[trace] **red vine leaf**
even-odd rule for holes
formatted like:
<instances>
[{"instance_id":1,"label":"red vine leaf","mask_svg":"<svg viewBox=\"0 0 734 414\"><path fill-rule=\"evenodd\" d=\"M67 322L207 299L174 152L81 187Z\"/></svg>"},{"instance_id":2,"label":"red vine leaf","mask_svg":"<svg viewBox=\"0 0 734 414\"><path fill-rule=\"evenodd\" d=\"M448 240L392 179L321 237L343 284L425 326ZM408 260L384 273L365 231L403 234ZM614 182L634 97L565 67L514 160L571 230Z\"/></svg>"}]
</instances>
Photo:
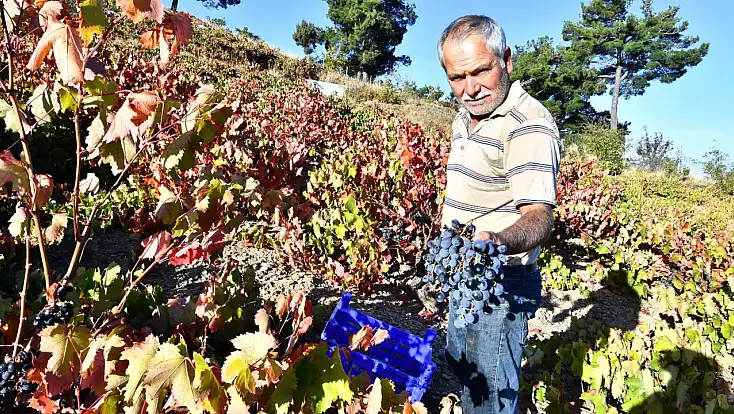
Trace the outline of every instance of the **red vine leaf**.
<instances>
[{"instance_id":1,"label":"red vine leaf","mask_svg":"<svg viewBox=\"0 0 734 414\"><path fill-rule=\"evenodd\" d=\"M167 250L170 246L172 239L171 233L164 230L145 239L142 244L144 250L140 258L142 259L161 260Z\"/></svg>"},{"instance_id":2,"label":"red vine leaf","mask_svg":"<svg viewBox=\"0 0 734 414\"><path fill-rule=\"evenodd\" d=\"M308 316L301 321L298 327L297 334L301 335L305 334L309 329L312 324L313 320L313 316Z\"/></svg>"},{"instance_id":3,"label":"red vine leaf","mask_svg":"<svg viewBox=\"0 0 734 414\"><path fill-rule=\"evenodd\" d=\"M129 18L135 23L139 23L146 18L149 18L159 23L162 23L164 15L164 7L161 0L117 0L116 3Z\"/></svg>"},{"instance_id":4,"label":"red vine leaf","mask_svg":"<svg viewBox=\"0 0 734 414\"><path fill-rule=\"evenodd\" d=\"M60 72L62 80L67 84L77 84L81 83L83 79L82 70L82 43L77 29L69 26L67 24L55 21L50 21L43 35L30 58L26 68L32 71L37 71L52 49L54 57L57 67Z\"/></svg>"},{"instance_id":5,"label":"red vine leaf","mask_svg":"<svg viewBox=\"0 0 734 414\"><path fill-rule=\"evenodd\" d=\"M39 387L33 394L29 402L29 406L34 409L44 414L53 414L59 410L59 406L51 400L43 388L44 387Z\"/></svg>"},{"instance_id":6,"label":"red vine leaf","mask_svg":"<svg viewBox=\"0 0 734 414\"><path fill-rule=\"evenodd\" d=\"M22 162L14 158L14 157L9 151L5 151L0 156L0 186L4 186L6 183L11 182L13 186L13 190L21 195L31 192L29 191L30 185L27 172Z\"/></svg>"},{"instance_id":7,"label":"red vine leaf","mask_svg":"<svg viewBox=\"0 0 734 414\"><path fill-rule=\"evenodd\" d=\"M115 115L109 129L102 140L105 142L112 142L121 139L129 134L136 140L153 124L153 115L156 109L161 102L159 96L153 92L141 92L139 93L130 93L127 97L124 103Z\"/></svg>"}]
</instances>

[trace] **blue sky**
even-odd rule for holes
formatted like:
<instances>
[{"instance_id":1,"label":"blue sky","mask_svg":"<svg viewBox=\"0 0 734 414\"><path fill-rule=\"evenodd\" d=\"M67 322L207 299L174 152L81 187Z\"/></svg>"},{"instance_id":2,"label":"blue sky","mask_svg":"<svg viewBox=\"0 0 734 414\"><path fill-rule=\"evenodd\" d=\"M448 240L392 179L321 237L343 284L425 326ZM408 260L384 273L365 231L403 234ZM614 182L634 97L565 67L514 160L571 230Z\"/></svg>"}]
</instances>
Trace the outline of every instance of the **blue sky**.
<instances>
[{"instance_id":1,"label":"blue sky","mask_svg":"<svg viewBox=\"0 0 734 414\"><path fill-rule=\"evenodd\" d=\"M728 0L658 0L653 3L656 11L671 5L680 5L679 16L690 23L688 34L695 34L711 44L709 52L702 62L673 84L654 83L643 96L620 101L619 118L631 122L631 139L637 141L646 125L650 132L660 132L689 158L700 159L707 150L714 146L730 154L730 160L734 162L734 135L724 122L734 111L734 82L730 74L734 64L734 24L730 21L734 11L734 1ZM451 1L439 0L413 0L418 18L415 24L409 28L396 53L411 56L412 64L397 71L400 75L422 85L439 85L445 91L449 90L444 73L436 59L435 43L443 28L455 18L465 14L483 14L491 16L504 26L509 46L525 44L528 40L547 35L561 42L561 29L565 20L578 20L581 2L577 0L557 0L552 2L539 0L506 1L468 0ZM272 0L268 1L242 0L241 4L225 10L208 9L196 0L180 0L179 9L201 18L212 17L224 18L230 29L246 26L273 46L293 55L303 56L303 50L291 39L294 28L303 18L320 26L330 26L330 21L326 18L327 6L323 0ZM612 96L604 95L592 98L592 103L598 110L609 109ZM701 168L693 164L695 174L700 174ZM170 0L164 0L164 4L170 6Z\"/></svg>"}]
</instances>

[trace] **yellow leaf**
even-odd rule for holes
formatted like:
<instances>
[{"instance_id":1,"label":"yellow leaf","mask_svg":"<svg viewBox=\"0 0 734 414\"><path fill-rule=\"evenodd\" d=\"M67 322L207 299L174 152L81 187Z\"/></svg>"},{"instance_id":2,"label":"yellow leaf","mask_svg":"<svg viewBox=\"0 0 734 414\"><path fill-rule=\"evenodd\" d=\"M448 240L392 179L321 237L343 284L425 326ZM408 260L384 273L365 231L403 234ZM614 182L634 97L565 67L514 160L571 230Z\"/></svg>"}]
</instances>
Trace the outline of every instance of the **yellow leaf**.
<instances>
[{"instance_id":1,"label":"yellow leaf","mask_svg":"<svg viewBox=\"0 0 734 414\"><path fill-rule=\"evenodd\" d=\"M255 333L247 333L232 339L232 342L236 348L242 351L242 356L247 365L251 365L267 356L270 350L275 347L275 339L272 335L260 332Z\"/></svg>"},{"instance_id":2,"label":"yellow leaf","mask_svg":"<svg viewBox=\"0 0 734 414\"><path fill-rule=\"evenodd\" d=\"M156 353L159 346L159 342L156 336L150 334L145 341L134 346L122 352L121 359L129 362L126 374L128 377L128 382L125 388L125 392L124 397L125 401L131 401L135 395L144 376L150 361Z\"/></svg>"},{"instance_id":3,"label":"yellow leaf","mask_svg":"<svg viewBox=\"0 0 734 414\"><path fill-rule=\"evenodd\" d=\"M169 386L171 389L172 395L179 406L185 406L193 414L202 413L202 409L196 401L192 380L194 368L191 360L181 353L180 347L170 343L162 343L158 351L150 361L144 383L145 383L146 398L150 401L157 401L166 396Z\"/></svg>"}]
</instances>

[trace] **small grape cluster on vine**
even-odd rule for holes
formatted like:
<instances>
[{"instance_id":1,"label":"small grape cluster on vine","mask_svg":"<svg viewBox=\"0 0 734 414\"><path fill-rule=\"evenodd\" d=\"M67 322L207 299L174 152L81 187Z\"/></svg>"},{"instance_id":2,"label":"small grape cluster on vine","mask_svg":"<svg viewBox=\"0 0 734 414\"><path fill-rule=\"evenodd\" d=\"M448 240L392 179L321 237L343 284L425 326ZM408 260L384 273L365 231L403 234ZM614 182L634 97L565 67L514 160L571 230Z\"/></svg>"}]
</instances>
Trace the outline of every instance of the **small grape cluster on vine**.
<instances>
[{"instance_id":1,"label":"small grape cluster on vine","mask_svg":"<svg viewBox=\"0 0 734 414\"><path fill-rule=\"evenodd\" d=\"M505 290L502 282L504 275L502 267L507 261L505 254L507 249L505 245L496 245L493 241L477 240L473 241L476 229L473 224L465 225L454 219L450 226L444 226L441 234L429 241L426 259L427 273L424 277L424 283L440 283L440 289L436 296L437 302L443 302L447 299L451 300L456 315L454 326L461 329L468 324L478 323L480 313L491 303L503 303Z\"/></svg>"},{"instance_id":2,"label":"small grape cluster on vine","mask_svg":"<svg viewBox=\"0 0 734 414\"><path fill-rule=\"evenodd\" d=\"M32 367L30 354L25 351L20 351L15 358L0 364L0 406L4 409L14 406L19 393L22 394L30 394L37 388L37 384L29 382L27 378L27 371Z\"/></svg>"},{"instance_id":3,"label":"small grape cluster on vine","mask_svg":"<svg viewBox=\"0 0 734 414\"><path fill-rule=\"evenodd\" d=\"M50 307L46 307L39 312L35 317L33 321L33 326L41 329L58 324L68 324L74 315L74 310L72 302L56 302ZM69 285L63 285L57 291L57 297L63 299L73 288Z\"/></svg>"}]
</instances>

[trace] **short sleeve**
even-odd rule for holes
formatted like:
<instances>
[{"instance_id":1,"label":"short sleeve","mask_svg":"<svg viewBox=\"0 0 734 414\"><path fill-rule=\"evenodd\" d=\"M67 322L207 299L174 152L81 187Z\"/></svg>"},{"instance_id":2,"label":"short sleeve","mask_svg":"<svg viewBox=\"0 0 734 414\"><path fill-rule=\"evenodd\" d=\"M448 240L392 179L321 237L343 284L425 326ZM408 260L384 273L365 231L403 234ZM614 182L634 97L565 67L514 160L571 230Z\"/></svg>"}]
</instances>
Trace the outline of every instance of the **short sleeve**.
<instances>
[{"instance_id":1,"label":"short sleeve","mask_svg":"<svg viewBox=\"0 0 734 414\"><path fill-rule=\"evenodd\" d=\"M560 151L561 147L558 130L553 123L544 118L533 118L525 121L507 135L505 146L505 158L506 176L509 182L516 208L525 204L543 203L556 207L556 179L560 163Z\"/></svg>"}]
</instances>

